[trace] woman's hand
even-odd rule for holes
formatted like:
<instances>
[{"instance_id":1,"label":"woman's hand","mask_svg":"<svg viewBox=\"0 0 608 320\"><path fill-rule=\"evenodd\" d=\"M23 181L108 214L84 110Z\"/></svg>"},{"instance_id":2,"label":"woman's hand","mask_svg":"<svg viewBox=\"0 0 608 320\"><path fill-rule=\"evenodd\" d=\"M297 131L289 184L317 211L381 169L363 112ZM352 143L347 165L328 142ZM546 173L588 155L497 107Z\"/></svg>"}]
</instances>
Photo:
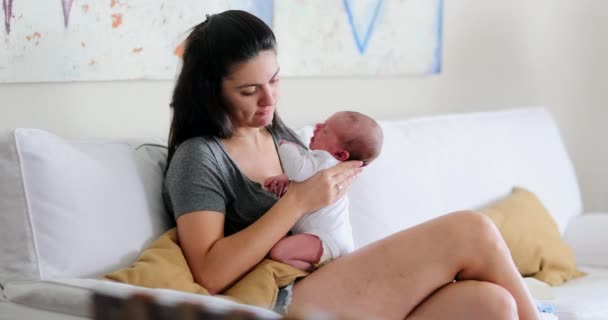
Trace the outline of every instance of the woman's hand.
<instances>
[{"instance_id":1,"label":"woman's hand","mask_svg":"<svg viewBox=\"0 0 608 320\"><path fill-rule=\"evenodd\" d=\"M363 170L361 161L347 161L338 164L332 167L321 171L305 181L298 183L292 182L285 196L294 197L300 208L305 214L319 209L333 203L340 198L344 196L354 181L355 177Z\"/></svg>"}]
</instances>

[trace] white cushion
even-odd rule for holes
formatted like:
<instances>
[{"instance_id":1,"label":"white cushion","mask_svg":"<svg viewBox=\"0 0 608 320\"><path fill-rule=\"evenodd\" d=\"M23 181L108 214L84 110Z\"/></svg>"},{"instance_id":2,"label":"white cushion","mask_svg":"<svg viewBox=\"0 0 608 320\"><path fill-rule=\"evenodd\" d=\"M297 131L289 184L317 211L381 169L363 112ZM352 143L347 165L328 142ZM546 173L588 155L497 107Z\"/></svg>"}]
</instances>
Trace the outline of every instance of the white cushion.
<instances>
[{"instance_id":1,"label":"white cushion","mask_svg":"<svg viewBox=\"0 0 608 320\"><path fill-rule=\"evenodd\" d=\"M0 162L2 166L0 173L0 213L0 281L20 279L45 279L61 277L95 277L128 264L155 238L172 225L172 219L165 211L161 195L161 188L166 150L158 147L145 147L138 149L124 141L70 141L41 130L29 129L17 129L2 135L0 143Z\"/></svg>"},{"instance_id":2,"label":"white cushion","mask_svg":"<svg viewBox=\"0 0 608 320\"><path fill-rule=\"evenodd\" d=\"M8 301L35 308L82 317L93 317L91 305L92 294L96 292L120 298L127 298L137 293L145 294L152 297L161 305L172 306L182 302L187 302L203 306L211 312L222 313L234 310L246 311L251 312L264 319L270 319L281 318L278 314L264 308L241 304L225 298L183 292L167 289L151 289L126 284L90 279L57 279L50 281L16 281L7 283L3 293Z\"/></svg>"},{"instance_id":3,"label":"white cushion","mask_svg":"<svg viewBox=\"0 0 608 320\"><path fill-rule=\"evenodd\" d=\"M565 242L571 246L574 252L576 258L577 264L589 266L604 267L608 268L608 213L587 213L576 217L569 223L564 235Z\"/></svg>"},{"instance_id":4,"label":"white cushion","mask_svg":"<svg viewBox=\"0 0 608 320\"><path fill-rule=\"evenodd\" d=\"M538 195L555 219L562 233L570 218L582 212L580 193L573 168L553 119L545 108L524 108L503 111L433 116L415 119L380 122L384 132L383 149L378 159L367 167L354 184L349 192L351 217L356 246L359 247L393 233L450 212L466 209L477 209L510 193L512 187L517 186L525 187ZM299 131L304 141L308 141L312 130L310 126Z\"/></svg>"},{"instance_id":5,"label":"white cushion","mask_svg":"<svg viewBox=\"0 0 608 320\"><path fill-rule=\"evenodd\" d=\"M559 286L553 287L554 298L544 301L548 304L553 305L557 315L560 320L604 320L608 318L608 268L582 267L582 271L588 272L587 276L571 280Z\"/></svg>"},{"instance_id":6,"label":"white cushion","mask_svg":"<svg viewBox=\"0 0 608 320\"><path fill-rule=\"evenodd\" d=\"M0 320L12 320L16 319L39 320L90 320L90 318L86 318L73 316L61 313L57 313L48 311L41 310L41 309L24 306L16 303L8 302L0 300Z\"/></svg>"},{"instance_id":7,"label":"white cushion","mask_svg":"<svg viewBox=\"0 0 608 320\"><path fill-rule=\"evenodd\" d=\"M529 290L534 298L539 300L544 304L552 307L556 316L561 320L603 320L607 318L608 312L608 268L600 268L584 267L581 269L589 274L587 276L571 280L561 285L552 287L545 283L533 278L524 278Z\"/></svg>"}]
</instances>

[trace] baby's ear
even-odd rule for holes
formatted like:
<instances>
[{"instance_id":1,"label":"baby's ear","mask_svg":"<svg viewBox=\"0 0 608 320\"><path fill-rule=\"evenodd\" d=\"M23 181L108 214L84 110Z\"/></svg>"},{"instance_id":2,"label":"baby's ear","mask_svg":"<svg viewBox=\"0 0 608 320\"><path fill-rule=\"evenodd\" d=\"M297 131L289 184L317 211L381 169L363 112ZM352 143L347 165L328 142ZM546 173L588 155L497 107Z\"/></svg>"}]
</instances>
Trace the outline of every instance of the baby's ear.
<instances>
[{"instance_id":1,"label":"baby's ear","mask_svg":"<svg viewBox=\"0 0 608 320\"><path fill-rule=\"evenodd\" d=\"M333 157L340 161L345 161L349 159L350 155L350 153L346 150L339 150L335 152L334 151Z\"/></svg>"}]
</instances>

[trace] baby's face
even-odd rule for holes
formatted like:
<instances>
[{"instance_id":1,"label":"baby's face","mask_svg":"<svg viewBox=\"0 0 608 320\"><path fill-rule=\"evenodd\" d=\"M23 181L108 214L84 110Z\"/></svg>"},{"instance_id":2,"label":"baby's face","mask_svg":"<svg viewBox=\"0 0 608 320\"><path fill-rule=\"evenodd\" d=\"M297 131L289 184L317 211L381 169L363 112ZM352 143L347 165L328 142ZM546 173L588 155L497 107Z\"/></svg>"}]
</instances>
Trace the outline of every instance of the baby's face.
<instances>
[{"instance_id":1,"label":"baby's face","mask_svg":"<svg viewBox=\"0 0 608 320\"><path fill-rule=\"evenodd\" d=\"M326 120L325 122L316 124L313 133L313 135L310 140L309 147L312 150L324 150L329 152L333 154L339 147L339 141L338 134L343 132L345 129L341 123L339 114L335 114Z\"/></svg>"}]
</instances>

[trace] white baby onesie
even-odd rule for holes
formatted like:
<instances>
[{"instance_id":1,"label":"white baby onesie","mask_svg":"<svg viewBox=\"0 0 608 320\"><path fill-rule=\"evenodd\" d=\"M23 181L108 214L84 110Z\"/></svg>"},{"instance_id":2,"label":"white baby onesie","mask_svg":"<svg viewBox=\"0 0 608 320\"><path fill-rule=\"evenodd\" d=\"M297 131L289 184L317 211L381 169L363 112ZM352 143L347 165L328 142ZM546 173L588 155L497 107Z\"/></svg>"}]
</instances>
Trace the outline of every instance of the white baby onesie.
<instances>
[{"instance_id":1,"label":"white baby onesie","mask_svg":"<svg viewBox=\"0 0 608 320\"><path fill-rule=\"evenodd\" d=\"M320 261L315 265L321 265L339 257L354 250L354 244L348 209L349 201L347 195L345 195L334 203L311 213L305 214L296 224L292 229L292 233L304 233L316 235L323 243L323 253ZM279 153L285 174L292 180L297 182L304 181L319 171L334 166L340 162L332 156L329 152L322 150L315 150L309 151L294 143L283 143L279 148Z\"/></svg>"}]
</instances>

